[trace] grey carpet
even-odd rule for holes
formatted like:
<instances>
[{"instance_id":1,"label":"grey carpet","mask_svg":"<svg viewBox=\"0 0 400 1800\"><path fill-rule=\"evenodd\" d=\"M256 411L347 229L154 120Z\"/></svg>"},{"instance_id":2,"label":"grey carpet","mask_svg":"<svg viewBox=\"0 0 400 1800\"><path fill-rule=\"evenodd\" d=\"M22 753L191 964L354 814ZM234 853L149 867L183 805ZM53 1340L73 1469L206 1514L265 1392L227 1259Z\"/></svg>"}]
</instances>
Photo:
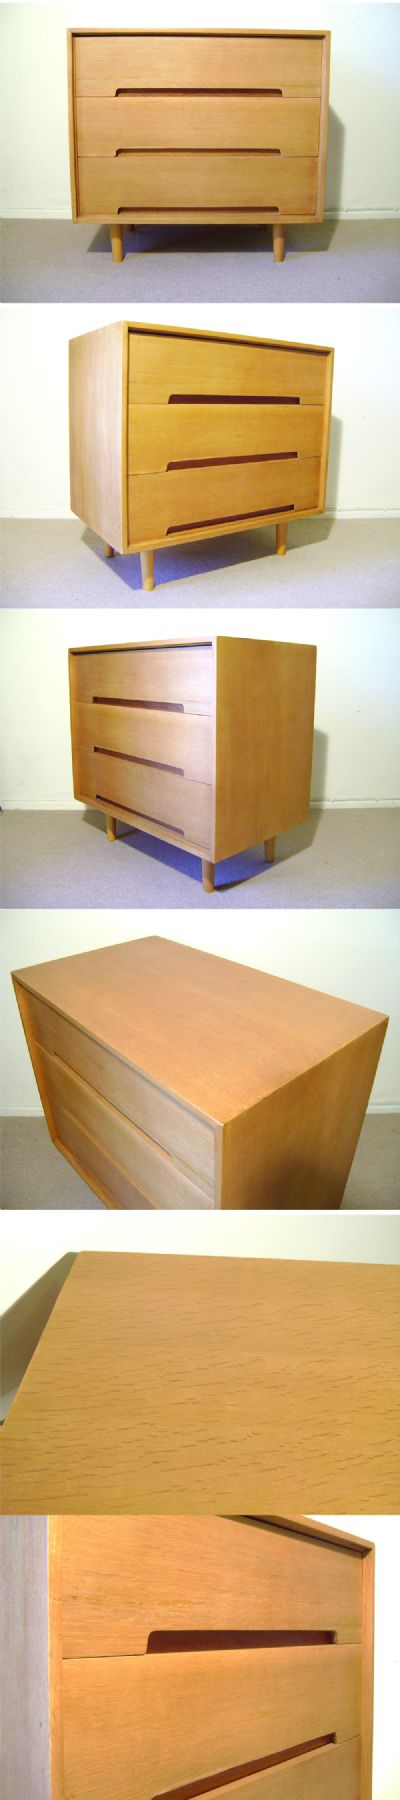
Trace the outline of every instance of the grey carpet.
<instances>
[{"instance_id":1,"label":"grey carpet","mask_svg":"<svg viewBox=\"0 0 400 1800\"><path fill-rule=\"evenodd\" d=\"M94 908L155 907L208 909L237 908L397 907L400 903L400 850L399 811L394 808L312 810L308 823L279 837L275 864L266 865L262 844L217 865L215 894L206 896L201 885L201 861L183 849L118 824L118 840L112 844L107 841L104 816L96 811L5 812L2 816L2 905L8 908Z\"/></svg>"},{"instance_id":2,"label":"grey carpet","mask_svg":"<svg viewBox=\"0 0 400 1800\"><path fill-rule=\"evenodd\" d=\"M315 518L290 524L287 553L284 559L274 556L275 533L272 527L237 533L156 552L154 595L142 593L139 555L105 558L100 540L77 520L6 520L1 524L3 606L11 608L57 608L146 607L149 615L152 607L321 607L398 607L400 603L400 518L331 519Z\"/></svg>"},{"instance_id":3,"label":"grey carpet","mask_svg":"<svg viewBox=\"0 0 400 1800\"><path fill-rule=\"evenodd\" d=\"M126 253L122 265L112 263L108 228L56 220L5 220L3 226L3 298L7 301L61 302L66 301L163 302L294 302L392 302L400 299L400 241L398 220L325 220L322 224L288 227L284 267L273 263L271 228L198 226L181 225L126 229L124 235Z\"/></svg>"},{"instance_id":4,"label":"grey carpet","mask_svg":"<svg viewBox=\"0 0 400 1800\"><path fill-rule=\"evenodd\" d=\"M49 1137L45 1121L41 1118L9 1118L3 1121L3 1171L2 1202L4 1209L79 1210L104 1210L102 1203L53 1145ZM342 1210L397 1210L400 1203L400 1115L371 1115L365 1119L342 1206Z\"/></svg>"}]
</instances>

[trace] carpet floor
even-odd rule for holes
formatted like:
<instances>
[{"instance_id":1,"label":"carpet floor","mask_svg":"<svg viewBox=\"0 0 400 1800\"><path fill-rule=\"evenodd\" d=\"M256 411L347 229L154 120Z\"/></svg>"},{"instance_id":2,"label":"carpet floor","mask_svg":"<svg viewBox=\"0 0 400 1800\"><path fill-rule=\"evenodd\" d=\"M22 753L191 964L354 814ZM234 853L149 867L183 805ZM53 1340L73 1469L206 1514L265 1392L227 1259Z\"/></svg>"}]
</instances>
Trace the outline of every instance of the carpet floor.
<instances>
[{"instance_id":1,"label":"carpet floor","mask_svg":"<svg viewBox=\"0 0 400 1800\"><path fill-rule=\"evenodd\" d=\"M7 1118L3 1122L3 1163L2 1204L4 1209L79 1210L103 1209L102 1203L55 1148L50 1139L44 1118ZM365 1119L342 1205L342 1210L396 1210L400 1205L400 1115L370 1115ZM143 1202L143 1210L148 1210Z\"/></svg>"},{"instance_id":2,"label":"carpet floor","mask_svg":"<svg viewBox=\"0 0 400 1800\"><path fill-rule=\"evenodd\" d=\"M266 864L262 844L216 865L217 888L212 896L203 893L200 858L143 832L131 832L119 824L117 842L108 843L103 815L93 811L7 811L2 816L2 905L8 908L161 908L237 908L383 908L400 906L400 838L398 809L397 808L313 810L308 823L278 837L275 864Z\"/></svg>"},{"instance_id":3,"label":"carpet floor","mask_svg":"<svg viewBox=\"0 0 400 1800\"><path fill-rule=\"evenodd\" d=\"M287 227L285 267L273 263L271 228L224 226L150 226L124 232L125 257L121 265L112 263L108 227L61 220L6 220L3 224L3 300L26 302L105 301L144 302L269 302L394 302L400 299L400 227L397 219L337 221L327 218L322 224Z\"/></svg>"},{"instance_id":4,"label":"carpet floor","mask_svg":"<svg viewBox=\"0 0 400 1800\"><path fill-rule=\"evenodd\" d=\"M290 525L286 558L275 557L275 532L271 526L156 551L154 595L142 593L139 555L105 557L100 540L77 520L9 519L1 524L3 606L9 608L60 608L145 607L150 615L152 607L214 607L333 608L400 607L400 518L367 518L361 519L310 518Z\"/></svg>"}]
</instances>

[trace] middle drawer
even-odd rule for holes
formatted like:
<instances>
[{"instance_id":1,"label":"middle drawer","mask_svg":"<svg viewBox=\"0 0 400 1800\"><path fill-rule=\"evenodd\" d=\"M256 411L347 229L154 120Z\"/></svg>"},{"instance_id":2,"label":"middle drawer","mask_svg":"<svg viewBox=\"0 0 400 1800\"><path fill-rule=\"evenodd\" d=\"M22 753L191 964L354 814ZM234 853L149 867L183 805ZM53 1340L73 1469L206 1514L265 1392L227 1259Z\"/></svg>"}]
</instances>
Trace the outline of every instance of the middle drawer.
<instances>
[{"instance_id":1,"label":"middle drawer","mask_svg":"<svg viewBox=\"0 0 400 1800\"><path fill-rule=\"evenodd\" d=\"M204 149L220 151L226 150L261 149L299 156L317 157L319 147L320 97L282 99L275 96L234 94L178 93L171 94L135 94L104 97L78 98L76 107L78 155L88 157L118 156L118 152L148 149L152 150Z\"/></svg>"},{"instance_id":2,"label":"middle drawer","mask_svg":"<svg viewBox=\"0 0 400 1800\"><path fill-rule=\"evenodd\" d=\"M324 412L322 405L277 404L277 405L187 403L178 405L130 404L128 410L128 475L163 472L184 466L187 461L196 464L224 460L231 465L243 460L296 461L299 457L312 458L321 456Z\"/></svg>"},{"instance_id":3,"label":"middle drawer","mask_svg":"<svg viewBox=\"0 0 400 1800\"><path fill-rule=\"evenodd\" d=\"M203 1185L212 1197L214 1191L215 1140L213 1126L172 1096L158 1088L137 1070L129 1066L68 1019L27 991L24 995L24 1014L29 1031L40 1048L66 1065L152 1140L171 1155L178 1166Z\"/></svg>"},{"instance_id":4,"label":"middle drawer","mask_svg":"<svg viewBox=\"0 0 400 1800\"><path fill-rule=\"evenodd\" d=\"M169 771L200 783L210 783L212 776L212 722L209 716L178 713L153 709L149 712L136 707L77 702L75 714L75 746L79 769L80 753L93 751L114 753L115 757L136 759L151 764L159 764Z\"/></svg>"}]
</instances>

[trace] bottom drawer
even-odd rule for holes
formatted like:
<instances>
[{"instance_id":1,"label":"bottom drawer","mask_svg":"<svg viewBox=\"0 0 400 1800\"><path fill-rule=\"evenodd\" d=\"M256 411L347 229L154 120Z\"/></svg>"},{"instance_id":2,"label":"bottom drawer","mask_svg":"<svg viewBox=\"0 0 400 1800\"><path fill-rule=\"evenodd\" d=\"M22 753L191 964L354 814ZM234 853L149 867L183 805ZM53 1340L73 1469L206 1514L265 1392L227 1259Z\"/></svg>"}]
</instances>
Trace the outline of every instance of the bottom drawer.
<instances>
[{"instance_id":1,"label":"bottom drawer","mask_svg":"<svg viewBox=\"0 0 400 1800\"><path fill-rule=\"evenodd\" d=\"M158 541L181 531L214 529L232 521L299 511L318 508L321 470L320 458L311 458L239 463L227 466L197 467L160 473L132 476L128 479L129 542Z\"/></svg>"},{"instance_id":2,"label":"bottom drawer","mask_svg":"<svg viewBox=\"0 0 400 1800\"><path fill-rule=\"evenodd\" d=\"M181 774L135 763L119 754L117 760L113 753L82 750L78 755L77 777L80 796L95 803L99 801L111 811L130 810L134 819L167 829L193 845L209 849L211 834L211 787L199 781L191 781Z\"/></svg>"},{"instance_id":3,"label":"bottom drawer","mask_svg":"<svg viewBox=\"0 0 400 1800\"><path fill-rule=\"evenodd\" d=\"M225 207L228 213L238 210L257 209L265 216L316 214L318 161L316 157L283 156L267 151L185 151L126 151L121 155L106 157L80 157L78 167L80 213L102 215L127 213L137 210L159 209L167 214L182 209L220 210Z\"/></svg>"},{"instance_id":4,"label":"bottom drawer","mask_svg":"<svg viewBox=\"0 0 400 1800\"><path fill-rule=\"evenodd\" d=\"M83 1128L90 1149L90 1139L94 1140L95 1149L107 1158L106 1167L116 1165L117 1175L127 1177L131 1185L136 1184L149 1202L160 1207L210 1207L212 1202L206 1192L196 1187L175 1165L171 1157L150 1140L58 1058L35 1046L38 1067L43 1093L47 1097L60 1144L64 1142L65 1120L69 1114L74 1124ZM69 1132L69 1146L76 1155ZM89 1169L89 1160L85 1157L85 1167ZM129 1204L129 1199L122 1199L121 1204Z\"/></svg>"},{"instance_id":5,"label":"bottom drawer","mask_svg":"<svg viewBox=\"0 0 400 1800\"><path fill-rule=\"evenodd\" d=\"M61 1148L66 1149L73 1158L83 1179L86 1179L90 1186L93 1180L96 1188L101 1187L107 1204L127 1210L139 1208L143 1209L144 1197L121 1170L70 1113L59 1106L55 1120Z\"/></svg>"},{"instance_id":6,"label":"bottom drawer","mask_svg":"<svg viewBox=\"0 0 400 1800\"><path fill-rule=\"evenodd\" d=\"M360 1800L354 1745L346 1742L357 1738L360 1726L360 1651L353 1647L328 1646L310 1649L236 1650L70 1660L63 1664L65 1800L149 1800L175 1795L188 1784L219 1799L221 1776L237 1796L238 1776L260 1775L260 1793L270 1800L281 1792L285 1799L322 1800ZM337 1785L328 1786L336 1749L334 1738L341 1739ZM320 1761L313 1787L313 1762L305 1763L319 1744ZM344 1764L343 1786L339 1764Z\"/></svg>"}]
</instances>

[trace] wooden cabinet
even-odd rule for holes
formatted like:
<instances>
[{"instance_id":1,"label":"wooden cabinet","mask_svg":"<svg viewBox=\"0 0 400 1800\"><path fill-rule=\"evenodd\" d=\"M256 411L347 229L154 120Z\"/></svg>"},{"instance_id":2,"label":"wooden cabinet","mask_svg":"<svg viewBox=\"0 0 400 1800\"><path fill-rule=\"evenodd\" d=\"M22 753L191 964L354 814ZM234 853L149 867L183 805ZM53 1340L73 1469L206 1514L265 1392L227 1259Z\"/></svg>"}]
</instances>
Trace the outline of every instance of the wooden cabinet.
<instances>
[{"instance_id":1,"label":"wooden cabinet","mask_svg":"<svg viewBox=\"0 0 400 1800\"><path fill-rule=\"evenodd\" d=\"M109 221L114 260L121 261L123 253L123 225L154 223L255 223L272 226L275 261L284 256L284 227L287 222L322 220L323 216L328 119L330 33L326 32L248 31L79 31L68 33L71 184L73 219Z\"/></svg>"},{"instance_id":2,"label":"wooden cabinet","mask_svg":"<svg viewBox=\"0 0 400 1800\"><path fill-rule=\"evenodd\" d=\"M307 1502L307 1509L338 1513L399 1512L400 1480L398 1401L400 1355L400 1282L398 1266L212 1255L135 1254L120 1251L78 1253L3 1425L1 1510L10 1513L147 1513L262 1512L267 1491L273 1511Z\"/></svg>"},{"instance_id":3,"label":"wooden cabinet","mask_svg":"<svg viewBox=\"0 0 400 1800\"><path fill-rule=\"evenodd\" d=\"M275 835L298 824L308 817L312 758L316 652L314 646L219 637L214 639L77 649L70 652L71 725L75 797L106 813L108 834L114 837L116 818L177 845L202 858L204 887L213 889L215 863L264 839L268 858L273 859Z\"/></svg>"},{"instance_id":4,"label":"wooden cabinet","mask_svg":"<svg viewBox=\"0 0 400 1800\"><path fill-rule=\"evenodd\" d=\"M27 1714L35 1717L36 1660L40 1653L47 1596L49 1623L49 1676L47 1692L40 1691L42 1732L40 1793L44 1800L139 1800L186 1800L188 1794L210 1800L328 1800L371 1800L374 1545L301 1517L138 1516L129 1518L52 1516L46 1520L3 1522L5 1561L9 1557L6 1645L13 1727L7 1744L5 1800L12 1798ZM23 1639L27 1617L31 1634L36 1623L36 1658L28 1659ZM32 1736L27 1734L25 1761L36 1797Z\"/></svg>"},{"instance_id":5,"label":"wooden cabinet","mask_svg":"<svg viewBox=\"0 0 400 1800\"><path fill-rule=\"evenodd\" d=\"M166 1208L332 1208L341 1203L386 1029L387 1019L380 1014L162 938L150 937L20 970L14 976L15 990L51 1137L107 1205L131 1207L150 1204Z\"/></svg>"},{"instance_id":6,"label":"wooden cabinet","mask_svg":"<svg viewBox=\"0 0 400 1800\"><path fill-rule=\"evenodd\" d=\"M107 552L141 553L143 587L150 591L154 585L154 548L276 522L277 553L284 554L289 519L319 513L324 510L334 352L327 348L120 322L70 341L70 453L72 510L104 539Z\"/></svg>"}]
</instances>

